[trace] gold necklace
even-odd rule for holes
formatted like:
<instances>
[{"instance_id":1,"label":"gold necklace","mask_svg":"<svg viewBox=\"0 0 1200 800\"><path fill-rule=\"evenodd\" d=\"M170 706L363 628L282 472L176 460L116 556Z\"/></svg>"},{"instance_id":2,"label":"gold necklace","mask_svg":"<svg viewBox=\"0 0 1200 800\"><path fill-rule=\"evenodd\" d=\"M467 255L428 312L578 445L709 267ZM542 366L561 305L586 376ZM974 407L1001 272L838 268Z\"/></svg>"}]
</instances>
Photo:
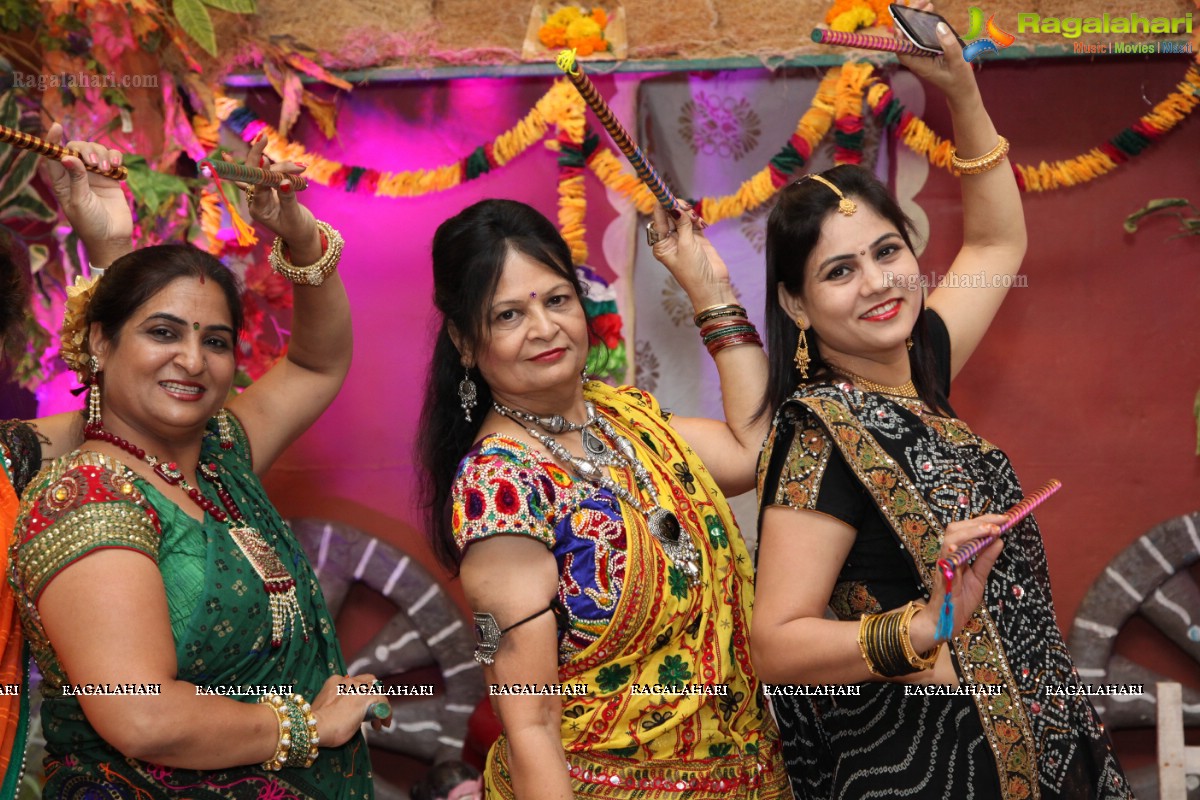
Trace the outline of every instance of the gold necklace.
<instances>
[{"instance_id":1,"label":"gold necklace","mask_svg":"<svg viewBox=\"0 0 1200 800\"><path fill-rule=\"evenodd\" d=\"M875 382L847 370L838 368L838 372L851 380L865 390L872 392L899 396L909 398L920 398L912 379L899 386L890 386Z\"/></svg>"}]
</instances>

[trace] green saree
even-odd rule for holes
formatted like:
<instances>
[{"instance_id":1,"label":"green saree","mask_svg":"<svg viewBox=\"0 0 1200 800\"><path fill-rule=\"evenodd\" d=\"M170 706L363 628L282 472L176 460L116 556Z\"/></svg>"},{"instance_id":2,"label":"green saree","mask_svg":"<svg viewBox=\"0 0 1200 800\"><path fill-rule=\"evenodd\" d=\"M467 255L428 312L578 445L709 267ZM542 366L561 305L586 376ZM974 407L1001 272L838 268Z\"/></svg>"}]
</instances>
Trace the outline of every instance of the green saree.
<instances>
[{"instance_id":1,"label":"green saree","mask_svg":"<svg viewBox=\"0 0 1200 800\"><path fill-rule=\"evenodd\" d=\"M202 463L213 463L247 524L258 530L293 576L303 621L286 628L280 647L272 646L272 613L264 583L225 525L207 514L202 525L117 461L93 452L77 452L56 461L33 481L22 504L13 552L12 579L20 595L22 623L33 654L43 674L42 722L47 744L45 796L73 800L170 797L281 800L308 798L371 798L372 782L365 741L360 733L340 748L323 748L312 768L266 772L258 764L204 772L160 766L127 758L101 738L87 720L76 697L63 692L72 685L43 630L36 606L43 589L64 567L102 548L122 548L142 553L156 562L163 577L177 657L177 678L216 693L247 692L233 699L254 703L267 687L289 686L311 701L331 674L345 674L345 665L322 593L307 557L268 499L252 469L248 440L233 416L234 448L220 448L215 420L210 423L202 449ZM219 500L210 483L200 480L201 489L214 503Z\"/></svg>"}]
</instances>

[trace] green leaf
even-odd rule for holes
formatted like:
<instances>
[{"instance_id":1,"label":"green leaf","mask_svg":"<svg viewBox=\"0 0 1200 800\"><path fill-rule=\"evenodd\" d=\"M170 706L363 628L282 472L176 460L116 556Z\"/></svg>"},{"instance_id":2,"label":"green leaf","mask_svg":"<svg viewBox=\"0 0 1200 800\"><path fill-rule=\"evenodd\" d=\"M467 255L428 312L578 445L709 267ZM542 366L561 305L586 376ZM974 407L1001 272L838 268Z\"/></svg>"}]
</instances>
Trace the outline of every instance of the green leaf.
<instances>
[{"instance_id":1,"label":"green leaf","mask_svg":"<svg viewBox=\"0 0 1200 800\"><path fill-rule=\"evenodd\" d=\"M239 14L252 14L257 13L256 3L255 0L203 0L204 4L212 8Z\"/></svg>"},{"instance_id":2,"label":"green leaf","mask_svg":"<svg viewBox=\"0 0 1200 800\"><path fill-rule=\"evenodd\" d=\"M184 31L211 55L217 55L217 46L214 28L208 11L200 0L173 0L173 12Z\"/></svg>"},{"instance_id":3,"label":"green leaf","mask_svg":"<svg viewBox=\"0 0 1200 800\"><path fill-rule=\"evenodd\" d=\"M55 210L48 206L31 186L26 185L12 200L5 204L0 214L5 219L30 219L50 223L57 221L57 214ZM39 247L43 245L31 245L30 249L32 258L33 247ZM32 269L36 273L38 269Z\"/></svg>"},{"instance_id":4,"label":"green leaf","mask_svg":"<svg viewBox=\"0 0 1200 800\"><path fill-rule=\"evenodd\" d=\"M17 158L10 171L0 179L0 208L2 208L26 187L34 175L39 159L38 154L28 151L24 151Z\"/></svg>"},{"instance_id":5,"label":"green leaf","mask_svg":"<svg viewBox=\"0 0 1200 800\"><path fill-rule=\"evenodd\" d=\"M180 195L189 191L188 183L178 176L170 175L152 170L142 156L128 155L122 160L128 169L127 184L137 203L149 211L151 216L159 216L170 206L174 205Z\"/></svg>"},{"instance_id":6,"label":"green leaf","mask_svg":"<svg viewBox=\"0 0 1200 800\"><path fill-rule=\"evenodd\" d=\"M1191 206L1190 202L1184 198L1161 198L1152 200L1145 206L1127 217L1122 225L1127 233L1135 233L1138 228L1138 222L1144 217L1165 210L1163 209Z\"/></svg>"}]
</instances>

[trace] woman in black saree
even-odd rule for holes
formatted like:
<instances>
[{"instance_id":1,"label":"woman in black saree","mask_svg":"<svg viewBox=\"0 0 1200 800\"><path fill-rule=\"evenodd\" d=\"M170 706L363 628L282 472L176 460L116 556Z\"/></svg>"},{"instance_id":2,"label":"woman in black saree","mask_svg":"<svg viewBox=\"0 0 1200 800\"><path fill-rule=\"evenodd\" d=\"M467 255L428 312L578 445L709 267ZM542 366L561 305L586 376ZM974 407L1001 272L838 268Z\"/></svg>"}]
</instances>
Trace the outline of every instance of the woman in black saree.
<instances>
[{"instance_id":1,"label":"woman in black saree","mask_svg":"<svg viewBox=\"0 0 1200 800\"><path fill-rule=\"evenodd\" d=\"M955 418L948 401L950 383L985 333L1023 259L1026 237L1019 193L1000 138L982 104L971 68L951 31L940 32L945 57L903 60L912 71L944 92L950 105L962 183L964 242L946 281L924 302L908 221L886 189L860 167L840 166L785 188L767 226L768 284L779 291L767 311L772 365L766 408L776 420L759 466L761 534L751 652L762 680L779 684L845 684L854 694L835 696L776 695L774 701L793 789L798 798L919 798L1031 800L1131 797L1100 720L1085 697L1056 623L1042 542L1035 520L1028 518L982 552L953 586L954 613L948 641L934 637L944 585L934 563L955 548L993 531L1024 494L1006 455Z\"/></svg>"}]
</instances>

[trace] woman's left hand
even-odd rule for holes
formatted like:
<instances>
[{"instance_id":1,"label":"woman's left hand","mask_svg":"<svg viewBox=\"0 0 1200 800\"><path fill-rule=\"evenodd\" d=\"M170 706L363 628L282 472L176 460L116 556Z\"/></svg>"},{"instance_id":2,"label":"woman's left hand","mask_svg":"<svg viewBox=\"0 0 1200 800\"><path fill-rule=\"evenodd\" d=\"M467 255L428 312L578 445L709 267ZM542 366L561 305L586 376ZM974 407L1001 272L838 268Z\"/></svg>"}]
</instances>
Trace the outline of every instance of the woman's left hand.
<instances>
[{"instance_id":1,"label":"woman's left hand","mask_svg":"<svg viewBox=\"0 0 1200 800\"><path fill-rule=\"evenodd\" d=\"M280 187L254 186L248 204L252 218L282 238L289 248L293 263L302 266L313 263L320 258L322 251L319 232L313 214L299 202L290 181L285 181ZM263 155L268 139L263 135L254 141L245 161L250 165L263 164L263 169L288 175L300 175L306 167L290 162L272 163Z\"/></svg>"},{"instance_id":2,"label":"woman's left hand","mask_svg":"<svg viewBox=\"0 0 1200 800\"><path fill-rule=\"evenodd\" d=\"M653 256L667 268L680 284L696 306L726 301L730 290L730 281L727 267L711 243L693 224L690 206L680 200L684 214L672 222L666 211L658 205L654 206L651 225L660 238L652 247Z\"/></svg>"}]
</instances>

